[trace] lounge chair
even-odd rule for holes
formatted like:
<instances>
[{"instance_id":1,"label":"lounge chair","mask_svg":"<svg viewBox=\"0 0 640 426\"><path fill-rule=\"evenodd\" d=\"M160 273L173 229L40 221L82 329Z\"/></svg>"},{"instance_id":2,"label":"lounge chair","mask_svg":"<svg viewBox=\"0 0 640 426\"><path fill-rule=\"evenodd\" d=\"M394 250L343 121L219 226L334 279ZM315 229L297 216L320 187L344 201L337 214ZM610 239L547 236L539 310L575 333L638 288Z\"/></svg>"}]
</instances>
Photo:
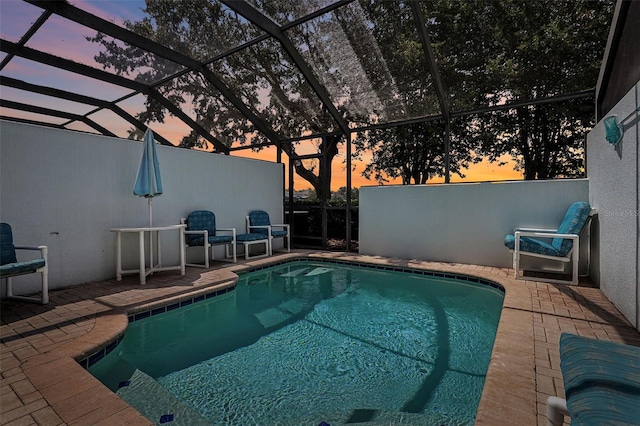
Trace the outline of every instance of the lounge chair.
<instances>
[{"instance_id":1,"label":"lounge chair","mask_svg":"<svg viewBox=\"0 0 640 426\"><path fill-rule=\"evenodd\" d=\"M13 241L12 230L9 224L5 223L0 223L0 279L6 279L6 298L22 301L47 304L49 300L48 291L48 264L47 260L48 250L47 246L14 246ZM30 274L33 273L41 273L41 281L42 293L41 297L31 297L13 295L12 278L21 275ZM18 250L40 251L40 258L18 262L16 252Z\"/></svg>"},{"instance_id":2,"label":"lounge chair","mask_svg":"<svg viewBox=\"0 0 640 426\"><path fill-rule=\"evenodd\" d=\"M267 235L269 240L268 249L269 255L273 255L273 238L281 238L286 239L286 246L287 252L290 252L290 230L288 224L271 224L268 212L260 210L255 210L250 212L246 218L247 230L248 233L261 233ZM280 230L273 228L283 228Z\"/></svg>"},{"instance_id":3,"label":"lounge chair","mask_svg":"<svg viewBox=\"0 0 640 426\"><path fill-rule=\"evenodd\" d=\"M560 338L560 362L566 398L547 397L547 425L552 426L562 426L565 414L571 417L571 425L625 425L640 424L640 347L621 344L578 336L573 334L563 333Z\"/></svg>"},{"instance_id":4,"label":"lounge chair","mask_svg":"<svg viewBox=\"0 0 640 426\"><path fill-rule=\"evenodd\" d=\"M528 280L577 285L578 281L579 251L579 238L594 212L586 202L575 202L568 209L558 229L515 228L513 235L507 235L504 239L504 244L513 254L513 266L516 279L520 279L520 256L528 256L559 261L564 263L572 262L572 275L570 280L534 277L527 277Z\"/></svg>"},{"instance_id":5,"label":"lounge chair","mask_svg":"<svg viewBox=\"0 0 640 426\"><path fill-rule=\"evenodd\" d=\"M186 263L189 266L209 268L210 264L210 260L214 260L214 252L213 247L217 245L225 245L226 258L231 259L236 262L236 228L217 228L215 216L211 211L201 210L190 212L187 218L182 218L180 222L187 225L185 232L185 241L186 247L199 247L204 249L204 264ZM221 232L227 235L220 235Z\"/></svg>"}]
</instances>

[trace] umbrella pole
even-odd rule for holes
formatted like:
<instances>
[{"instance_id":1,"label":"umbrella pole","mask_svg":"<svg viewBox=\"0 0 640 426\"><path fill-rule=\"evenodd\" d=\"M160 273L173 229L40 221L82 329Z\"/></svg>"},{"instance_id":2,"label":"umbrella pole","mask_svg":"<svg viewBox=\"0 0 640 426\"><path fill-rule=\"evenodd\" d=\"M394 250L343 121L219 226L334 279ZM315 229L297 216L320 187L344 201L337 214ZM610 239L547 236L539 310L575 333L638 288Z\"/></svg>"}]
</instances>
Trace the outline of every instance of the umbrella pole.
<instances>
[{"instance_id":1,"label":"umbrella pole","mask_svg":"<svg viewBox=\"0 0 640 426\"><path fill-rule=\"evenodd\" d=\"M150 270L153 271L154 266L153 259L154 255L153 244L153 231L149 231L149 249L150 257L149 262ZM152 197L148 197L149 222L149 226L151 229L152 225Z\"/></svg>"}]
</instances>

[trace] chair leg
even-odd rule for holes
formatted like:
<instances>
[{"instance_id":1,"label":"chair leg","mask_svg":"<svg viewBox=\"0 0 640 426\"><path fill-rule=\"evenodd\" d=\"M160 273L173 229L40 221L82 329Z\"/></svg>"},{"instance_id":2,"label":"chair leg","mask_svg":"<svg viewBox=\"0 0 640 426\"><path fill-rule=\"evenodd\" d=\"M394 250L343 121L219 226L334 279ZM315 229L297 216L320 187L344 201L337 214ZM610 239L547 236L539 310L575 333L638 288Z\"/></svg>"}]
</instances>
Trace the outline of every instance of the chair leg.
<instances>
[{"instance_id":1,"label":"chair leg","mask_svg":"<svg viewBox=\"0 0 640 426\"><path fill-rule=\"evenodd\" d=\"M46 304L49 302L48 287L48 268L46 267L41 271L42 289L42 304Z\"/></svg>"},{"instance_id":2,"label":"chair leg","mask_svg":"<svg viewBox=\"0 0 640 426\"><path fill-rule=\"evenodd\" d=\"M579 241L575 239L572 255L572 278L571 285L578 285L579 283Z\"/></svg>"},{"instance_id":3,"label":"chair leg","mask_svg":"<svg viewBox=\"0 0 640 426\"><path fill-rule=\"evenodd\" d=\"M49 302L48 287L48 269L46 266L39 271L41 275L41 289L42 293L41 297L34 297L18 296L13 294L12 277L6 277L6 286L7 290L6 294L6 298L20 301L29 302L33 302L37 303L46 304Z\"/></svg>"},{"instance_id":4,"label":"chair leg","mask_svg":"<svg viewBox=\"0 0 640 426\"><path fill-rule=\"evenodd\" d=\"M7 297L13 297L12 280L12 278L11 277L7 277L6 280L6 289Z\"/></svg>"},{"instance_id":5,"label":"chair leg","mask_svg":"<svg viewBox=\"0 0 640 426\"><path fill-rule=\"evenodd\" d=\"M564 416L569 414L566 406L566 402L564 399L552 396L547 397L547 406L546 410L547 422L547 426L562 426L564 420Z\"/></svg>"}]
</instances>

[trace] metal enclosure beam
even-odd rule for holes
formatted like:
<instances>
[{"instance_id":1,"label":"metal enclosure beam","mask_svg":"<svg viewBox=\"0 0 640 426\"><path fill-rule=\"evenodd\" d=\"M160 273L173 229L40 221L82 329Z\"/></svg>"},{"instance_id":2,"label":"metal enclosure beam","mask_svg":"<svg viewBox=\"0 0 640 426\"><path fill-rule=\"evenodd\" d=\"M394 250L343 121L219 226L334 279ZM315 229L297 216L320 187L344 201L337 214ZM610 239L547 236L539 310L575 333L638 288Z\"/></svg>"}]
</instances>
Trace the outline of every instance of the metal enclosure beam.
<instances>
[{"instance_id":1,"label":"metal enclosure beam","mask_svg":"<svg viewBox=\"0 0 640 426\"><path fill-rule=\"evenodd\" d=\"M57 98L94 106L99 107L99 109L106 109L110 110L128 122L141 131L143 132L148 128L145 124L125 111L113 102L111 102L63 90L45 86L33 84L9 77L4 77L0 76L0 83L1 85ZM156 138L162 145L173 146L170 142L159 134L155 133ZM89 116L98 111L92 111L84 115Z\"/></svg>"},{"instance_id":2,"label":"metal enclosure beam","mask_svg":"<svg viewBox=\"0 0 640 426\"><path fill-rule=\"evenodd\" d=\"M4 40L0 40L0 49L8 53L58 68L62 69L89 77L133 90L152 97L211 143L218 149L226 154L229 153L228 147L214 137L158 92L146 85L105 71L39 51Z\"/></svg>"},{"instance_id":3,"label":"metal enclosure beam","mask_svg":"<svg viewBox=\"0 0 640 426\"><path fill-rule=\"evenodd\" d=\"M208 81L251 122L274 143L279 144L279 137L265 122L255 115L229 87L203 64L193 58L180 53L154 41L82 10L62 0L52 1L24 0L30 3L77 23L128 43L202 74ZM214 143L219 150L226 151Z\"/></svg>"},{"instance_id":4,"label":"metal enclosure beam","mask_svg":"<svg viewBox=\"0 0 640 426\"><path fill-rule=\"evenodd\" d=\"M232 0L220 0L224 4L241 15L278 40L286 52L303 75L304 77L342 131L345 135L350 132L349 126L337 109L331 100L328 93L325 88L316 78L311 68L302 57L286 34L282 31L281 27L253 6L244 1Z\"/></svg>"},{"instance_id":5,"label":"metal enclosure beam","mask_svg":"<svg viewBox=\"0 0 640 426\"><path fill-rule=\"evenodd\" d=\"M46 21L51 15L52 13L48 11L44 11L38 18L21 38L18 42L18 45L24 46L29 40L38 30ZM2 61L0 64L0 71L13 59L14 55L8 54Z\"/></svg>"},{"instance_id":6,"label":"metal enclosure beam","mask_svg":"<svg viewBox=\"0 0 640 426\"><path fill-rule=\"evenodd\" d=\"M445 183L449 183L450 179L450 115L449 106L446 99L444 87L439 73L431 43L427 30L425 21L420 6L420 2L411 1L410 4L420 39L427 62L428 69L433 79L436 92L442 114L445 120L444 143L445 141Z\"/></svg>"},{"instance_id":7,"label":"metal enclosure beam","mask_svg":"<svg viewBox=\"0 0 640 426\"><path fill-rule=\"evenodd\" d=\"M5 100L0 99L0 107L3 107L44 115L65 118L70 120L82 122L93 128L102 134L106 136L116 137L117 136L87 117L80 115L32 105L28 105L23 103Z\"/></svg>"}]
</instances>

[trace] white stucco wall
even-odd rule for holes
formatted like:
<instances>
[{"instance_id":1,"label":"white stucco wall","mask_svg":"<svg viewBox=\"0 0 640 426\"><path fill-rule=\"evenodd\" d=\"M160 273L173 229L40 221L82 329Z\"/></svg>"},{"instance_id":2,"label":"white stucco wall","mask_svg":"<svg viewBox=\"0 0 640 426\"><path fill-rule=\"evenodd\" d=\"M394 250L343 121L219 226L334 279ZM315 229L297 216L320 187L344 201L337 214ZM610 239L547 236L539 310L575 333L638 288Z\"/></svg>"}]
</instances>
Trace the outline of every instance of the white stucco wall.
<instances>
[{"instance_id":1,"label":"white stucco wall","mask_svg":"<svg viewBox=\"0 0 640 426\"><path fill-rule=\"evenodd\" d=\"M359 209L360 213L359 236L360 252L364 254L448 262L454 262L511 268L511 255L503 243L504 235L513 233L513 227L520 226L547 228L557 228L571 202L588 199L588 180L576 180L530 181L414 186L390 186L364 187L360 189Z\"/></svg>"},{"instance_id":2,"label":"white stucco wall","mask_svg":"<svg viewBox=\"0 0 640 426\"><path fill-rule=\"evenodd\" d=\"M133 195L132 191L143 145L138 142L22 124L0 121L0 220L12 226L16 245L47 245L49 249L49 280L51 289L115 277L115 234L108 230L114 227L148 226L148 207L146 199ZM219 227L236 227L239 234L245 231L245 216L252 209L268 210L274 223L283 223L283 164L199 152L157 145L164 194L153 199L153 225L176 224L191 211L201 209L214 211ZM163 235L163 257L172 262L178 260L177 233ZM16 293L37 290L40 278L33 275L15 278ZM125 252L124 260L135 266L137 245ZM222 255L223 247L217 247L216 256Z\"/></svg>"},{"instance_id":3,"label":"white stucco wall","mask_svg":"<svg viewBox=\"0 0 640 426\"><path fill-rule=\"evenodd\" d=\"M606 115L617 115L624 125L624 135L622 140L615 148L606 141L603 121L597 124L587 137L588 167L588 174L590 181L589 195L591 204L598 209L598 242L592 276L599 284L603 292L636 328L640 329L639 269L640 245L640 227L639 206L640 190L638 182L640 170L639 133L640 113L632 113L639 105L640 91L640 82Z\"/></svg>"}]
</instances>

